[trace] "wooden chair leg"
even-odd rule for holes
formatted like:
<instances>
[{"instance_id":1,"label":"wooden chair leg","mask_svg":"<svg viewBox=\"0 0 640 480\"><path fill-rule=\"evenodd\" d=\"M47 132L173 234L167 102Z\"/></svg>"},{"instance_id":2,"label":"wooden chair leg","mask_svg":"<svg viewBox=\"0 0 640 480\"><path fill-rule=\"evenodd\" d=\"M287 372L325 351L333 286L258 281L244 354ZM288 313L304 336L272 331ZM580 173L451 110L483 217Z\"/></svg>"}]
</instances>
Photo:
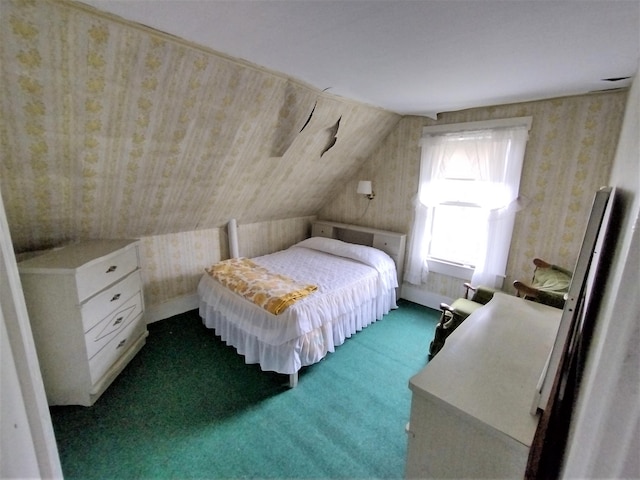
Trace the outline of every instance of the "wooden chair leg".
<instances>
[{"instance_id":1,"label":"wooden chair leg","mask_svg":"<svg viewBox=\"0 0 640 480\"><path fill-rule=\"evenodd\" d=\"M429 348L429 352L428 359L431 360L442 348L444 346L445 340L448 335L448 329L446 328L446 324L451 321L453 317L452 313L446 311L442 311L441 318L439 322L436 326L434 337L430 344Z\"/></svg>"}]
</instances>

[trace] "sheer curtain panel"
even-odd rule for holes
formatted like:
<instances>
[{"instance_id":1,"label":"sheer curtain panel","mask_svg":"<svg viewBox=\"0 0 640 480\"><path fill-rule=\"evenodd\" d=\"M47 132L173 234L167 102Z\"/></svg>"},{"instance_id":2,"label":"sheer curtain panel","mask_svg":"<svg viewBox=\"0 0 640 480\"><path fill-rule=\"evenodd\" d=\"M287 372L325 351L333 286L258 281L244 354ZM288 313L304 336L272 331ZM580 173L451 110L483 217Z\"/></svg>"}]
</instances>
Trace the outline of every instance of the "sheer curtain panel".
<instances>
[{"instance_id":1,"label":"sheer curtain panel","mask_svg":"<svg viewBox=\"0 0 640 480\"><path fill-rule=\"evenodd\" d=\"M429 254L432 237L444 233L432 230L434 210L439 206L449 206L474 207L481 221L476 222L480 231L458 233L469 236L469 241L474 243L475 258L471 261L473 269L472 283L498 287L504 277L518 201L520 179L524 154L531 122L530 116L511 119L429 127L425 127L421 141L422 153L418 194L415 201L415 213L409 252L409 258L405 281L418 285L424 282L429 271Z\"/></svg>"}]
</instances>

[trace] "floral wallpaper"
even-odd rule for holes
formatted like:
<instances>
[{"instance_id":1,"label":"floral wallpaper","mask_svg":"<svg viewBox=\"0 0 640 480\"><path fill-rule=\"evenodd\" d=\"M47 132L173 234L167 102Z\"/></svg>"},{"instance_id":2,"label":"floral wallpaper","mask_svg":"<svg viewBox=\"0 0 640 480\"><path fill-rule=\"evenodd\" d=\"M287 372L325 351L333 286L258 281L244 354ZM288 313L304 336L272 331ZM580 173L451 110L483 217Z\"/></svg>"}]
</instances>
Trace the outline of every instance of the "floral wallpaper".
<instances>
[{"instance_id":1,"label":"floral wallpaper","mask_svg":"<svg viewBox=\"0 0 640 480\"><path fill-rule=\"evenodd\" d=\"M180 296L194 294L202 268L228 255L226 224L232 218L237 219L244 255L272 252L309 235L309 219L365 161L377 144L399 122L399 115L322 92L295 80L73 2L49 0L0 0L0 117L0 186L16 253L45 248L84 238L142 238L146 306L158 305Z\"/></svg>"},{"instance_id":2,"label":"floral wallpaper","mask_svg":"<svg viewBox=\"0 0 640 480\"><path fill-rule=\"evenodd\" d=\"M614 92L444 113L436 121L420 117L406 117L321 92L298 81L98 11L78 3L53 0L0 0L0 117L0 186L16 253L48 247L83 238L141 237L146 306L156 306L194 293L203 267L228 256L226 224L231 217L238 220L241 255L253 256L283 248L308 235L312 218L318 217L410 233L420 156L418 141L424 125L530 115L534 118L520 189L531 201L529 207L518 214L506 282L531 275L534 255L570 267L575 262L594 191L608 182L627 92ZM461 294L461 281L433 274L424 289L453 298ZM358 180L372 180L376 197L372 202L355 193Z\"/></svg>"},{"instance_id":3,"label":"floral wallpaper","mask_svg":"<svg viewBox=\"0 0 640 480\"><path fill-rule=\"evenodd\" d=\"M533 121L524 161L520 192L530 203L517 214L504 288L513 294L512 282L517 279L529 279L533 272L532 258L538 257L570 269L575 266L595 192L608 182L624 113L627 91L617 91L474 109L440 114L437 121L419 117L405 117L377 149L355 177L332 202L325 204L318 216L344 222L361 223L374 227L410 233L413 217L413 199L417 192L421 150L418 144L423 126L523 116L533 116ZM431 273L424 290L452 299L463 295L462 280ZM376 198L370 202L355 193L358 178L372 180Z\"/></svg>"},{"instance_id":4,"label":"floral wallpaper","mask_svg":"<svg viewBox=\"0 0 640 480\"><path fill-rule=\"evenodd\" d=\"M148 306L157 306L173 299L191 295L195 292L205 268L223 259L229 258L229 236L227 227L151 236L141 238L141 250L145 300ZM240 256L252 257L269 253L286 248L310 236L310 226L315 217L311 216L264 222L237 225L238 243Z\"/></svg>"},{"instance_id":5,"label":"floral wallpaper","mask_svg":"<svg viewBox=\"0 0 640 480\"><path fill-rule=\"evenodd\" d=\"M2 0L0 20L0 81L2 86L0 140L0 184L16 250L29 250L80 238L149 236L222 227L231 217L244 224L312 215L367 158L375 146L401 119L397 114L324 93L285 76L243 62L73 2L46 0Z\"/></svg>"}]
</instances>

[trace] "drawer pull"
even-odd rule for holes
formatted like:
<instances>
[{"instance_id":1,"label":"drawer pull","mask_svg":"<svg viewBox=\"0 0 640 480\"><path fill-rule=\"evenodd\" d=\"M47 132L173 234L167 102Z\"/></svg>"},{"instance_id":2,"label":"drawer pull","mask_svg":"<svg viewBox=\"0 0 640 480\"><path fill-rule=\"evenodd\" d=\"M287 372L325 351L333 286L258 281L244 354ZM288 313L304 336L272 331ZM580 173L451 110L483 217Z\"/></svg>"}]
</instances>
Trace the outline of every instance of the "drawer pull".
<instances>
[{"instance_id":1,"label":"drawer pull","mask_svg":"<svg viewBox=\"0 0 640 480\"><path fill-rule=\"evenodd\" d=\"M124 339L120 341L116 348L116 349L120 348L125 344L127 339Z\"/></svg>"},{"instance_id":2,"label":"drawer pull","mask_svg":"<svg viewBox=\"0 0 640 480\"><path fill-rule=\"evenodd\" d=\"M120 293L116 294L115 294L110 301L115 301L119 299L121 295Z\"/></svg>"},{"instance_id":3,"label":"drawer pull","mask_svg":"<svg viewBox=\"0 0 640 480\"><path fill-rule=\"evenodd\" d=\"M110 266L105 273L110 273L114 272L117 268L117 266Z\"/></svg>"},{"instance_id":4,"label":"drawer pull","mask_svg":"<svg viewBox=\"0 0 640 480\"><path fill-rule=\"evenodd\" d=\"M121 317L117 318L115 322L113 324L114 326L119 324L123 321L124 317Z\"/></svg>"}]
</instances>

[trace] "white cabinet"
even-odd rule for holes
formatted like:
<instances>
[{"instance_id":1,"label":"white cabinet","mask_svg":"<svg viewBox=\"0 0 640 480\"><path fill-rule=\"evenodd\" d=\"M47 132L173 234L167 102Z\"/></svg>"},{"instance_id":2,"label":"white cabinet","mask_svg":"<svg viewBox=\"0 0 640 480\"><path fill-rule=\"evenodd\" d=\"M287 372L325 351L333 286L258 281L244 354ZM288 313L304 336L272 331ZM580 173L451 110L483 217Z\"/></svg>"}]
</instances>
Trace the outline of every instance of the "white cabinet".
<instances>
[{"instance_id":1,"label":"white cabinet","mask_svg":"<svg viewBox=\"0 0 640 480\"><path fill-rule=\"evenodd\" d=\"M409 386L413 393L408 434L406 478L523 478L530 448L538 424L538 416L531 413L537 385L555 338L562 311L557 309L498 292L487 305L473 313L449 337L444 347L423 370L410 379Z\"/></svg>"},{"instance_id":2,"label":"white cabinet","mask_svg":"<svg viewBox=\"0 0 640 480\"><path fill-rule=\"evenodd\" d=\"M148 332L143 318L144 306L139 256L139 242L135 240L93 240L58 248L20 262L18 266L49 405L77 404L89 406L94 403L146 342Z\"/></svg>"}]
</instances>

